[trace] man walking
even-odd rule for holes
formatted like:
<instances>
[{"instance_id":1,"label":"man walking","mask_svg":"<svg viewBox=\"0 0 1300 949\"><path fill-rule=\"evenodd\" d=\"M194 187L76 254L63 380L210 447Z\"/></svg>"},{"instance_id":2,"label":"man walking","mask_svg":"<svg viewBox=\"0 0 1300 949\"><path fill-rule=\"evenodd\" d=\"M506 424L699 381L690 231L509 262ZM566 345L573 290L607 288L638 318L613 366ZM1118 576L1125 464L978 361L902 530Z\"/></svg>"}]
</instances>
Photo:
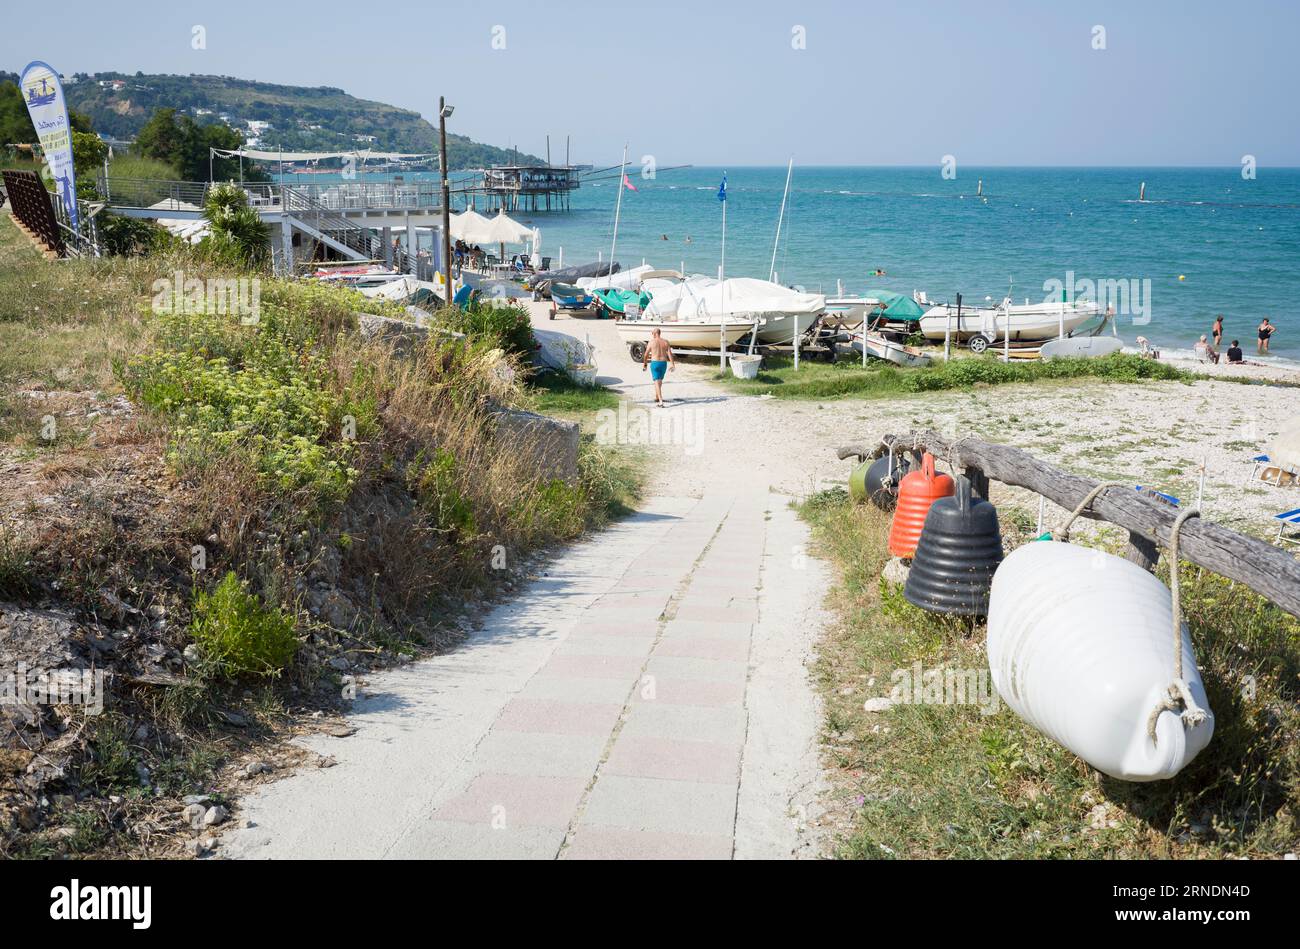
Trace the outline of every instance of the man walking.
<instances>
[{"instance_id":1,"label":"man walking","mask_svg":"<svg viewBox=\"0 0 1300 949\"><path fill-rule=\"evenodd\" d=\"M657 327L652 330L651 338L645 348L643 359L643 372L648 365L654 383L656 404L661 408L665 405L662 392L662 383L670 366L675 370L675 362L671 346L662 338L661 329Z\"/></svg>"}]
</instances>

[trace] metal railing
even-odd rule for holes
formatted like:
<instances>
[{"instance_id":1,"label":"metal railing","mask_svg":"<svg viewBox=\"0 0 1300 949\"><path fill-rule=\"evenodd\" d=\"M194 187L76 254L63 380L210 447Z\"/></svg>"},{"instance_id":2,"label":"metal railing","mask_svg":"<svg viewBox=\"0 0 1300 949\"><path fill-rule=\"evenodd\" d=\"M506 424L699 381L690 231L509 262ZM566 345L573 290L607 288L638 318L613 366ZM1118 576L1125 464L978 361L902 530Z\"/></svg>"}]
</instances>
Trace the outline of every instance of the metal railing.
<instances>
[{"instance_id":1,"label":"metal railing","mask_svg":"<svg viewBox=\"0 0 1300 949\"><path fill-rule=\"evenodd\" d=\"M374 253L374 235L371 229L360 226L344 217L337 215L329 208L316 201L310 194L289 186L278 186L281 205L288 213L310 225L319 232L325 234L364 257L369 259Z\"/></svg>"}]
</instances>

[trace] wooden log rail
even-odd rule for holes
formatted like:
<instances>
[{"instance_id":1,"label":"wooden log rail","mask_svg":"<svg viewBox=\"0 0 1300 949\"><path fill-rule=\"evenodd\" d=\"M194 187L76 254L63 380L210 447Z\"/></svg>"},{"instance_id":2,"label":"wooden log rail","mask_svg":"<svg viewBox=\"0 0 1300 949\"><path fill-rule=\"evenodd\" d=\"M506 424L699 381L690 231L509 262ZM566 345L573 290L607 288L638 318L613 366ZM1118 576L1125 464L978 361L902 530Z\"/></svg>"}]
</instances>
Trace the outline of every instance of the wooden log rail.
<instances>
[{"instance_id":1,"label":"wooden log rail","mask_svg":"<svg viewBox=\"0 0 1300 949\"><path fill-rule=\"evenodd\" d=\"M924 449L967 475L978 492L987 497L987 479L1031 490L1071 512L1099 482L1055 468L1018 448L990 443L970 436L951 441L932 431L900 436L887 435L877 444L852 444L837 449L838 458L875 458L886 453L892 444L896 452ZM1189 562L1242 583L1294 616L1300 617L1300 562L1290 552L1201 518L1187 519L1180 532L1180 554ZM1111 489L1103 491L1080 516L1112 523L1129 531L1130 547L1128 558L1152 570L1158 557L1158 545L1167 546L1178 509L1135 490Z\"/></svg>"}]
</instances>

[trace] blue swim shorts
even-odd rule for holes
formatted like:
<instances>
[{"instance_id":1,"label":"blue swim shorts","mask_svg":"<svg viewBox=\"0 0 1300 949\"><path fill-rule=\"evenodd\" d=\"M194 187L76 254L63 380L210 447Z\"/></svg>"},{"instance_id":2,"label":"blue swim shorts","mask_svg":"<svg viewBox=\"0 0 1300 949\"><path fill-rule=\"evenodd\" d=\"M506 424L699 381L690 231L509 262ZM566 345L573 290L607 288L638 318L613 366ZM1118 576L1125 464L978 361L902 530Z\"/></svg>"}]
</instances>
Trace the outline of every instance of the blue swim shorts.
<instances>
[{"instance_id":1,"label":"blue swim shorts","mask_svg":"<svg viewBox=\"0 0 1300 949\"><path fill-rule=\"evenodd\" d=\"M666 375L668 364L667 360L658 360L656 361L651 361L649 365L651 376L654 381L662 381Z\"/></svg>"}]
</instances>

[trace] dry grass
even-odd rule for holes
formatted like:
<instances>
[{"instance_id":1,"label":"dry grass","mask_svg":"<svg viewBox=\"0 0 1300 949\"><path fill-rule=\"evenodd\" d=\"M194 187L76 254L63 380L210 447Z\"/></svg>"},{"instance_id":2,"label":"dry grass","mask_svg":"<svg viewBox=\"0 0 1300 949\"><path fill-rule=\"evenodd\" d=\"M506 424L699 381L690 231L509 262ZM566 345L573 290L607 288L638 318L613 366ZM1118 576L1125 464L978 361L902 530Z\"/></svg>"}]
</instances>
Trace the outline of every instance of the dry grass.
<instances>
[{"instance_id":1,"label":"dry grass","mask_svg":"<svg viewBox=\"0 0 1300 949\"><path fill-rule=\"evenodd\" d=\"M898 589L880 578L890 517L868 505L851 505L843 493L829 492L809 500L802 511L813 526L817 549L838 565L841 577L831 597L839 621L826 638L817 670L827 705L825 747L836 785L836 812L844 823L838 852L845 857L969 858L1118 857L1273 857L1295 851L1300 840L1300 678L1300 624L1243 587L1185 565L1183 572L1184 606L1217 725L1211 745L1174 780L1138 785L1106 778L1020 720L1005 706L988 716L975 705L897 705L880 714L863 711L866 698L889 695L893 671L921 662L924 668L987 669L983 623L940 619L907 604ZM1027 512L1003 511L1001 517L1008 548L1026 540L1034 522Z\"/></svg>"}]
</instances>

